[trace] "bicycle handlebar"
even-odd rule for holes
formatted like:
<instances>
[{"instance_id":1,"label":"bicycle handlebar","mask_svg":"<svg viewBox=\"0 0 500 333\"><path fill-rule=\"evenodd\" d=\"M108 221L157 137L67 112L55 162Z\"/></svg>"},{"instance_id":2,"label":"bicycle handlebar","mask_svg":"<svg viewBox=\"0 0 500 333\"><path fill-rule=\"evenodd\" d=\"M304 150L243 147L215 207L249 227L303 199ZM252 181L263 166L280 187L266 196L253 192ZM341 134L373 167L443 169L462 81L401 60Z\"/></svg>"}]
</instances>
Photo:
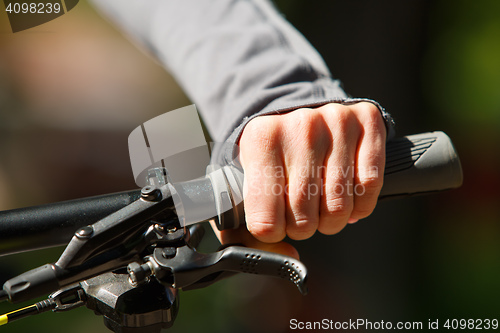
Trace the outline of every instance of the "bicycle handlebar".
<instances>
[{"instance_id":1,"label":"bicycle handlebar","mask_svg":"<svg viewBox=\"0 0 500 333\"><path fill-rule=\"evenodd\" d=\"M4 211L0 212L0 256L9 254L65 245L69 242L77 229L95 222L128 205L140 197L140 190L123 192L53 203Z\"/></svg>"},{"instance_id":2,"label":"bicycle handlebar","mask_svg":"<svg viewBox=\"0 0 500 333\"><path fill-rule=\"evenodd\" d=\"M0 255L8 254L67 244L77 229L92 223L128 205L140 197L140 190L106 195L0 212ZM386 164L383 187L378 199L383 199L439 191L459 187L462 182L462 170L458 156L448 136L442 132L431 132L399 138L388 142L386 148ZM243 173L235 167L225 167L208 173L213 186L207 186L207 179L172 184L183 202L183 211L187 224L201 222L200 215L196 208L212 206L217 207L218 225L220 229L237 228L243 219L241 200ZM210 215L216 210L212 209Z\"/></svg>"}]
</instances>

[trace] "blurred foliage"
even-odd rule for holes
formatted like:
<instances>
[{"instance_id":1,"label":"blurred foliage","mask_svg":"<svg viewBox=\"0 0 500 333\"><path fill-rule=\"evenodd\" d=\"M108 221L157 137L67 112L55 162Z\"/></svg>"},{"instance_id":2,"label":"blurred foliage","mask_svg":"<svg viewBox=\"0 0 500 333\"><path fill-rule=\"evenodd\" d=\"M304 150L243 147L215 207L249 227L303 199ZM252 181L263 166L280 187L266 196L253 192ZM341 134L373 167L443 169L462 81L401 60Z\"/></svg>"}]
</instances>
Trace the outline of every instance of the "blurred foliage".
<instances>
[{"instance_id":1,"label":"blurred foliage","mask_svg":"<svg viewBox=\"0 0 500 333\"><path fill-rule=\"evenodd\" d=\"M496 318L500 310L500 213L498 188L500 184L500 152L498 148L500 141L500 3L494 0L470 1L449 1L441 0L434 3L428 19L428 45L422 67L422 88L430 113L429 123L448 130L456 144L464 169L464 186L457 191L429 200L428 213L430 217L422 257L425 262L425 282L420 289L425 297L421 297L422 312L437 315L443 318Z\"/></svg>"},{"instance_id":2,"label":"blurred foliage","mask_svg":"<svg viewBox=\"0 0 500 333\"><path fill-rule=\"evenodd\" d=\"M429 45L423 73L424 91L435 106L436 116L440 117L443 121L472 132L497 131L500 126L500 2L495 0L468 1L464 0L457 1L437 1L430 15L429 30Z\"/></svg>"}]
</instances>

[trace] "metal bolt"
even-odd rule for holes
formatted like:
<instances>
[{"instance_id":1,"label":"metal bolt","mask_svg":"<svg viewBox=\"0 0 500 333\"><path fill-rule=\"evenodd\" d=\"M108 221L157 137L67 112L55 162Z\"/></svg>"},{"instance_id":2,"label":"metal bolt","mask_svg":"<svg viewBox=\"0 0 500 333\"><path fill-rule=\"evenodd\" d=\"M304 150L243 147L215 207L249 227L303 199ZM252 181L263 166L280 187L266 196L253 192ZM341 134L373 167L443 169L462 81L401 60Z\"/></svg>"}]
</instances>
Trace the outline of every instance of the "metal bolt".
<instances>
[{"instance_id":1,"label":"metal bolt","mask_svg":"<svg viewBox=\"0 0 500 333\"><path fill-rule=\"evenodd\" d=\"M176 253L176 248L174 247L165 247L167 248L163 248L162 255L163 258L168 259L175 257Z\"/></svg>"},{"instance_id":2,"label":"metal bolt","mask_svg":"<svg viewBox=\"0 0 500 333\"><path fill-rule=\"evenodd\" d=\"M161 191L155 187L153 186L147 186L141 189L141 197L145 200L149 201L153 201L158 199L161 198Z\"/></svg>"},{"instance_id":3,"label":"metal bolt","mask_svg":"<svg viewBox=\"0 0 500 333\"><path fill-rule=\"evenodd\" d=\"M139 279L136 273L135 268L137 267L132 268L131 266L134 264L140 267L137 263L131 263L133 264L129 264L129 267L128 265L127 270L129 274L129 279L131 284L135 286L136 285L138 284L139 280Z\"/></svg>"},{"instance_id":4,"label":"metal bolt","mask_svg":"<svg viewBox=\"0 0 500 333\"><path fill-rule=\"evenodd\" d=\"M141 265L135 262L128 264L127 270L129 274L129 279L132 285L134 285L134 286L146 281L151 272L149 266L146 264Z\"/></svg>"},{"instance_id":5,"label":"metal bolt","mask_svg":"<svg viewBox=\"0 0 500 333\"><path fill-rule=\"evenodd\" d=\"M75 234L75 236L81 239L85 239L90 237L93 233L93 231L94 231L92 226L87 226L80 228Z\"/></svg>"}]
</instances>

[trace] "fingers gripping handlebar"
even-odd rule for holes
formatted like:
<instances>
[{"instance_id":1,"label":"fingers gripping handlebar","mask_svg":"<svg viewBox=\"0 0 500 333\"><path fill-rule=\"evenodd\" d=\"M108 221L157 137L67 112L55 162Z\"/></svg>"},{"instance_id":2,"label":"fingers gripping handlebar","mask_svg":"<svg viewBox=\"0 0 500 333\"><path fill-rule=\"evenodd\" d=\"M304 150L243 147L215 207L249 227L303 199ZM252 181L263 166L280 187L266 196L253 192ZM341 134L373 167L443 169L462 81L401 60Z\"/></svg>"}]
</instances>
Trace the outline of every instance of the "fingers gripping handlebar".
<instances>
[{"instance_id":1,"label":"fingers gripping handlebar","mask_svg":"<svg viewBox=\"0 0 500 333\"><path fill-rule=\"evenodd\" d=\"M431 132L399 138L388 142L386 148L386 163L384 175L384 184L378 199L381 199L420 194L445 190L459 187L462 183L462 170L458 156L449 137L444 132ZM232 166L226 166L220 169L212 169L207 172L212 184L213 192L213 198L211 194L209 199L214 201L213 205L217 210L217 226L220 230L238 228L243 218L243 173L239 168ZM187 224L195 222L187 220Z\"/></svg>"}]
</instances>

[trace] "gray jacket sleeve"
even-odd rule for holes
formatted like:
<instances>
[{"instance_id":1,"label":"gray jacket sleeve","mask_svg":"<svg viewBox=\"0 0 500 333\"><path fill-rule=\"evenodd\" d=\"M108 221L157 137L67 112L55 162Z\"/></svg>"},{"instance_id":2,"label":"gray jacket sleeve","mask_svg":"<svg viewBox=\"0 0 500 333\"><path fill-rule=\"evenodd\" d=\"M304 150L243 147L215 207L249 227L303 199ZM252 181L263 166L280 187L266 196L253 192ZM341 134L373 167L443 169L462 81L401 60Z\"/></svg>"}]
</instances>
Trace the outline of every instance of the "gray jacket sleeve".
<instances>
[{"instance_id":1,"label":"gray jacket sleeve","mask_svg":"<svg viewBox=\"0 0 500 333\"><path fill-rule=\"evenodd\" d=\"M151 52L173 75L197 107L214 141L221 142L228 139L233 143L237 141L245 124L254 117L266 114L285 112L301 107L316 106L330 102L353 103L362 99L350 99L341 88L339 81L333 79L326 65L315 49L275 9L268 0L93 0L97 5L114 21ZM393 128L390 117L377 103L389 128Z\"/></svg>"}]
</instances>

